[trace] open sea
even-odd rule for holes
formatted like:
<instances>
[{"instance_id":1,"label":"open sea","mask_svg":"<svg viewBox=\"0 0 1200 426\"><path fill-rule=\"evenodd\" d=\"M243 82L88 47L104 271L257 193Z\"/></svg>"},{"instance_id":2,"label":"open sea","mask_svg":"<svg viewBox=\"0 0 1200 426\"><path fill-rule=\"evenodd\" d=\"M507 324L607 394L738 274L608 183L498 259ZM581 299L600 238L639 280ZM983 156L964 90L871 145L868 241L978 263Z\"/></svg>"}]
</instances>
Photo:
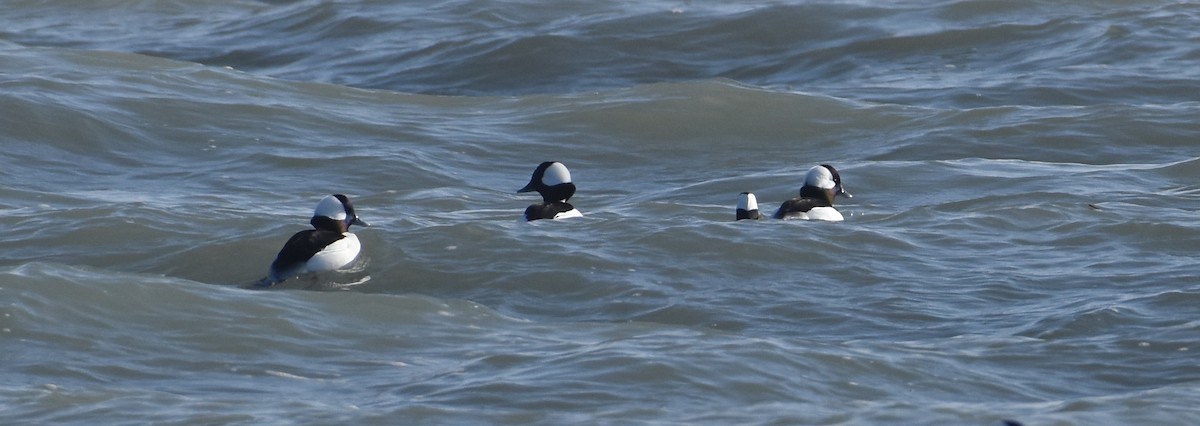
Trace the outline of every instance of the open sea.
<instances>
[{"instance_id":1,"label":"open sea","mask_svg":"<svg viewBox=\"0 0 1200 426\"><path fill-rule=\"evenodd\" d=\"M0 424L259 424L970 425L1200 425L1200 2L1159 0L902 0L898 1L522 0L5 0L0 3ZM252 289L289 235L306 228L315 203L330 193L347 193L369 227L356 227L365 255L354 269L293 280L266 290ZM767 215L798 191L806 169L822 162L836 166L852 198L838 198L845 222L733 221L738 192L754 191ZM517 219L537 194L517 194L540 161L561 160L572 172L581 219L524 223Z\"/></svg>"}]
</instances>

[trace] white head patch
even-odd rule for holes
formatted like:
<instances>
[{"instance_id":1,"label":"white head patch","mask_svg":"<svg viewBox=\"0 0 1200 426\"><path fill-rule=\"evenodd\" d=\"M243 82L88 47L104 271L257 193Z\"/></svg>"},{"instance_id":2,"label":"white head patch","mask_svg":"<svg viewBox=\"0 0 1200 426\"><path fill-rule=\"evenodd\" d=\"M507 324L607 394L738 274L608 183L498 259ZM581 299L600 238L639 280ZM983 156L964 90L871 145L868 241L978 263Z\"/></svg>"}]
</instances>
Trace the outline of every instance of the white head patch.
<instances>
[{"instance_id":1,"label":"white head patch","mask_svg":"<svg viewBox=\"0 0 1200 426\"><path fill-rule=\"evenodd\" d=\"M751 193L742 193L739 197L737 208L738 209L749 211L758 209L758 207L755 195Z\"/></svg>"},{"instance_id":2,"label":"white head patch","mask_svg":"<svg viewBox=\"0 0 1200 426\"><path fill-rule=\"evenodd\" d=\"M321 200L314 211L313 216L324 216L335 220L342 221L346 220L347 216L344 205L335 197L331 195Z\"/></svg>"},{"instance_id":3,"label":"white head patch","mask_svg":"<svg viewBox=\"0 0 1200 426\"><path fill-rule=\"evenodd\" d=\"M807 186L812 186L823 189L833 189L836 185L833 179L832 173L824 166L815 166L806 173L804 185Z\"/></svg>"},{"instance_id":4,"label":"white head patch","mask_svg":"<svg viewBox=\"0 0 1200 426\"><path fill-rule=\"evenodd\" d=\"M542 183L548 186L554 186L559 184L572 182L570 174L567 168L561 163L555 162L546 169L542 177Z\"/></svg>"}]
</instances>

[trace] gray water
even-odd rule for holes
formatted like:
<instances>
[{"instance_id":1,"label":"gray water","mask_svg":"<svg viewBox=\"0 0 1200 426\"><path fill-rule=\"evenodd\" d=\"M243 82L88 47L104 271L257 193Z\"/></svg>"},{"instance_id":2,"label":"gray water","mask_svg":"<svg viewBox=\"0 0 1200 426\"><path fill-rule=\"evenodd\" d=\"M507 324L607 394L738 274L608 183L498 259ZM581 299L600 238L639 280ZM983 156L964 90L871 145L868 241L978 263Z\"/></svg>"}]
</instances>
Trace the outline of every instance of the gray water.
<instances>
[{"instance_id":1,"label":"gray water","mask_svg":"<svg viewBox=\"0 0 1200 426\"><path fill-rule=\"evenodd\" d=\"M203 2L16 0L0 3L0 383L0 420L7 424L994 424L1006 418L1032 425L1200 423L1200 288L1195 261L1200 235L1200 3L1161 1L742 2L592 2L451 1L435 3L216 0ZM334 192L349 194L369 228L355 228L366 254L358 267L251 291L284 241L306 225L316 201ZM768 212L795 194L808 167L833 163L854 198L838 200L845 222L732 221L738 192L753 191ZM537 196L514 193L546 159L565 162L575 179L581 219L521 223L518 216Z\"/></svg>"}]
</instances>

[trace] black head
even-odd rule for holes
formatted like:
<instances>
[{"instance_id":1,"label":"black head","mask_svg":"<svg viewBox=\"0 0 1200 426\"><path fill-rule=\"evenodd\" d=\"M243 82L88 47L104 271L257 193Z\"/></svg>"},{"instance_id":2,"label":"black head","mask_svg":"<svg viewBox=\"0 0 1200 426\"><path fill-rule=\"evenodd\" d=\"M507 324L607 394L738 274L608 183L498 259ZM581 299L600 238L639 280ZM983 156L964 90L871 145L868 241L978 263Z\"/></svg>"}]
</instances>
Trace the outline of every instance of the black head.
<instances>
[{"instance_id":1,"label":"black head","mask_svg":"<svg viewBox=\"0 0 1200 426\"><path fill-rule=\"evenodd\" d=\"M352 204L348 197L342 194L334 194L323 199L316 208L310 222L316 229L324 229L342 232L347 232L351 225L368 226L370 225L358 217Z\"/></svg>"},{"instance_id":2,"label":"black head","mask_svg":"<svg viewBox=\"0 0 1200 426\"><path fill-rule=\"evenodd\" d=\"M573 195L576 189L572 182L569 171L561 162L549 161L540 164L534 171L528 184L517 191L519 193L535 191L542 195L544 202L548 203L555 202L565 202Z\"/></svg>"},{"instance_id":3,"label":"black head","mask_svg":"<svg viewBox=\"0 0 1200 426\"><path fill-rule=\"evenodd\" d=\"M742 192L739 196L739 198L735 213L736 215L736 220L750 219L757 220L761 218L761 215L759 211L756 198L754 194L749 192Z\"/></svg>"},{"instance_id":4,"label":"black head","mask_svg":"<svg viewBox=\"0 0 1200 426\"><path fill-rule=\"evenodd\" d=\"M810 198L823 200L830 205L832 205L835 197L840 194L852 199L852 195L845 191L842 185L840 175L833 166L826 164L813 167L809 170L806 175L804 184L801 189L800 194L801 198Z\"/></svg>"},{"instance_id":5,"label":"black head","mask_svg":"<svg viewBox=\"0 0 1200 426\"><path fill-rule=\"evenodd\" d=\"M833 181L835 182L834 193L836 195L843 195L850 199L854 197L844 189L840 175L836 169L831 165L826 164L822 164L821 167L828 169L832 176Z\"/></svg>"}]
</instances>

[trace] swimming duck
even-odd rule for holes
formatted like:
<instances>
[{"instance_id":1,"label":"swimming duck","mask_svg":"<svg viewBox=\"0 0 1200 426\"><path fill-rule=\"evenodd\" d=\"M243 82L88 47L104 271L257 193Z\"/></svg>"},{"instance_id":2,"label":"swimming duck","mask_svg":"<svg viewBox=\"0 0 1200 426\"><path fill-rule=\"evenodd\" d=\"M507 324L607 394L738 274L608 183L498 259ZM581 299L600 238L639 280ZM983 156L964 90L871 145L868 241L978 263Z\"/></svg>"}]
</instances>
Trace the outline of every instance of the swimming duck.
<instances>
[{"instance_id":1,"label":"swimming duck","mask_svg":"<svg viewBox=\"0 0 1200 426\"><path fill-rule=\"evenodd\" d=\"M531 205L525 210L524 217L526 221L530 221L542 219L559 219L583 216L576 208L566 201L575 193L576 188L571 179L569 171L562 163L554 161L548 161L540 164L534 171L528 184L516 192L521 193L536 191L542 196L544 202Z\"/></svg>"},{"instance_id":2,"label":"swimming duck","mask_svg":"<svg viewBox=\"0 0 1200 426\"><path fill-rule=\"evenodd\" d=\"M746 219L757 220L761 218L755 195L749 192L742 192L739 196L736 213L736 220L741 220Z\"/></svg>"},{"instance_id":3,"label":"swimming duck","mask_svg":"<svg viewBox=\"0 0 1200 426\"><path fill-rule=\"evenodd\" d=\"M358 217L349 198L341 194L335 194L326 197L319 202L310 221L314 229L297 232L284 245L271 265L268 276L260 286L269 286L301 274L341 269L351 264L359 256L361 245L357 236L348 230L351 225L366 226L370 225Z\"/></svg>"},{"instance_id":4,"label":"swimming duck","mask_svg":"<svg viewBox=\"0 0 1200 426\"><path fill-rule=\"evenodd\" d=\"M800 196L784 202L773 216L777 219L800 219L809 220L840 221L844 220L843 216L833 205L836 195L842 195L852 199L852 195L843 189L840 176L835 168L830 165L823 164L811 168L806 174L804 184L800 190Z\"/></svg>"}]
</instances>

